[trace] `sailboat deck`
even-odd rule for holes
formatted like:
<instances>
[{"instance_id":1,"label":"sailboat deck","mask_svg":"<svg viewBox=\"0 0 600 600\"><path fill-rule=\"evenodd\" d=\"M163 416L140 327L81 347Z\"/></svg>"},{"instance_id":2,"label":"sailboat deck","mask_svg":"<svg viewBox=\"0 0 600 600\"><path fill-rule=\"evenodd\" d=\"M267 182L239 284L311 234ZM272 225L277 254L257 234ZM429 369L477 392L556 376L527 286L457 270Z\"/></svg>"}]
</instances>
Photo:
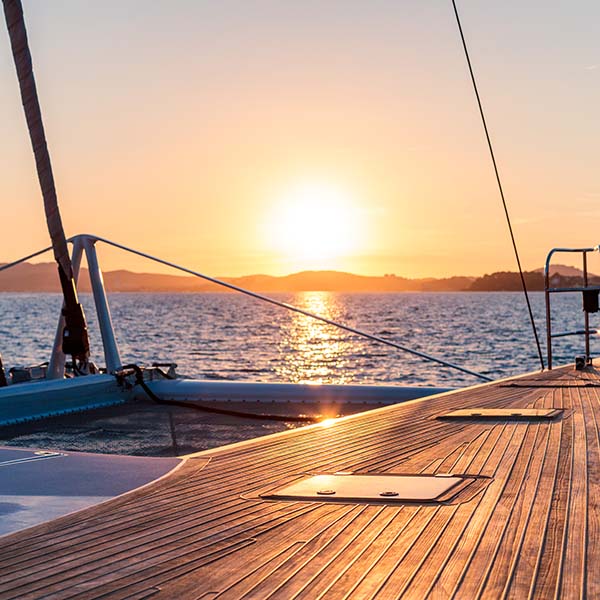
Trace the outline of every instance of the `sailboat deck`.
<instances>
[{"instance_id":1,"label":"sailboat deck","mask_svg":"<svg viewBox=\"0 0 600 600\"><path fill-rule=\"evenodd\" d=\"M600 373L592 368L583 373L564 368L401 404L349 417L328 426L312 426L192 456L168 476L151 485L104 504L4 538L0 546L0 598L311 598L417 598L532 597L543 598L600 597L599 555L600 501ZM396 504L264 500L259 497L310 474L340 472L422 474L470 474L475 482L449 501ZM562 414L552 420L513 420L509 417L476 421L435 418L461 408L563 408Z\"/></svg>"}]
</instances>

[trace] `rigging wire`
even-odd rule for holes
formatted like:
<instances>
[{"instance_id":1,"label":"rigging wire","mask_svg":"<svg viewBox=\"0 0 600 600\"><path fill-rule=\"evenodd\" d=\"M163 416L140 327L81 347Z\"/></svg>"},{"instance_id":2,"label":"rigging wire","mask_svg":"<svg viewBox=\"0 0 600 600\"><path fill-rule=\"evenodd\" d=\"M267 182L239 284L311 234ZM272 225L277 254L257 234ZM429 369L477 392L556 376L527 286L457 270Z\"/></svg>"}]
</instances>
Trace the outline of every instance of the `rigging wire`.
<instances>
[{"instance_id":1,"label":"rigging wire","mask_svg":"<svg viewBox=\"0 0 600 600\"><path fill-rule=\"evenodd\" d=\"M538 355L542 370L544 370L545 366L537 329L526 284L522 268L519 254L502 185L493 147L488 129L484 111L465 38L455 0L451 0L462 43L463 48L476 98L485 134L502 203L520 276L522 289L524 294L537 349Z\"/></svg>"},{"instance_id":2,"label":"rigging wire","mask_svg":"<svg viewBox=\"0 0 600 600\"><path fill-rule=\"evenodd\" d=\"M33 253L21 258L6 264L0 265L0 272L6 270L29 260L47 252L53 249L51 245L39 251Z\"/></svg>"},{"instance_id":3,"label":"rigging wire","mask_svg":"<svg viewBox=\"0 0 600 600\"><path fill-rule=\"evenodd\" d=\"M416 350L381 337L327 318L290 304L277 300L273 298L204 274L157 257L128 247L98 236L90 236L95 240L131 253L186 273L259 300L311 318L378 343L392 347L429 361L454 369L486 381L493 381L490 377L472 370L420 351ZM67 241L74 241L76 238L71 238Z\"/></svg>"},{"instance_id":4,"label":"rigging wire","mask_svg":"<svg viewBox=\"0 0 600 600\"><path fill-rule=\"evenodd\" d=\"M295 312L378 343L398 349L418 357L487 381L492 381L491 377L420 351L412 349L388 339L380 337L342 323L334 321L298 307L229 283L148 254L98 236L84 236L114 247L200 278L210 282L290 311ZM6 264L0 266L0 272L15 266L52 249L52 247L48 247ZM79 236L68 238L67 242L74 243Z\"/></svg>"}]
</instances>

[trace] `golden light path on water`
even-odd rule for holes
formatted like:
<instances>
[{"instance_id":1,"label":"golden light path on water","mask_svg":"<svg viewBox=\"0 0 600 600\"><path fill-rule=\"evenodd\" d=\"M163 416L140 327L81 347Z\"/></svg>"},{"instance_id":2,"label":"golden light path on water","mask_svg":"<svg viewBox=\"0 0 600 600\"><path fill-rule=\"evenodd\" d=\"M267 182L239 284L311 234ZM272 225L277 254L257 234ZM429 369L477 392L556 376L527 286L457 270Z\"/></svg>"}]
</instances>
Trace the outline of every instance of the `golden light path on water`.
<instances>
[{"instance_id":1,"label":"golden light path on water","mask_svg":"<svg viewBox=\"0 0 600 600\"><path fill-rule=\"evenodd\" d=\"M276 370L282 381L291 381L295 383L318 384L333 382L346 383L347 378L339 375L346 372L352 350L352 343L345 332L334 327L297 313L290 313L288 322L283 327L279 348L281 361ZM295 304L301 308L332 320L343 320L344 307L340 304L335 295L329 292L317 291L296 294Z\"/></svg>"}]
</instances>

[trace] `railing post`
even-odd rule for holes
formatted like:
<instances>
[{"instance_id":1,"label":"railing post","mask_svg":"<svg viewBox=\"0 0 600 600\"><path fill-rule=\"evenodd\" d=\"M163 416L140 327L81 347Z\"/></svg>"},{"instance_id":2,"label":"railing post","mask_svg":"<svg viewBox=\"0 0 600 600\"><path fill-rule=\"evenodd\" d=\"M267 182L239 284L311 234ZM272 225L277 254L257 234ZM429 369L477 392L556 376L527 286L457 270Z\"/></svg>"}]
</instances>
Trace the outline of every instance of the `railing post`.
<instances>
[{"instance_id":1,"label":"railing post","mask_svg":"<svg viewBox=\"0 0 600 600\"><path fill-rule=\"evenodd\" d=\"M549 269L552 252L550 252L545 263L544 276L545 297L546 317L546 329L547 351L547 360L548 370L552 370L552 345L551 322L550 293L549 289L550 287L550 280Z\"/></svg>"},{"instance_id":2,"label":"railing post","mask_svg":"<svg viewBox=\"0 0 600 600\"><path fill-rule=\"evenodd\" d=\"M61 379L64 377L65 363L66 358L62 351L63 330L65 325L65 321L61 311L58 323L52 352L49 363L47 375L47 379ZM78 280L83 250L83 240L81 236L78 236L73 239L73 246L71 259L74 280L76 284Z\"/></svg>"},{"instance_id":3,"label":"railing post","mask_svg":"<svg viewBox=\"0 0 600 600\"><path fill-rule=\"evenodd\" d=\"M113 373L117 371L121 368L122 364L118 347L115 336L102 274L98 261L95 247L96 239L86 236L83 243L85 249L91 283L99 324L103 345L106 368L108 373Z\"/></svg>"},{"instance_id":4,"label":"railing post","mask_svg":"<svg viewBox=\"0 0 600 600\"><path fill-rule=\"evenodd\" d=\"M552 346L551 323L550 298L550 293L546 290L545 294L546 304L546 320L547 342L547 364L548 370L552 370Z\"/></svg>"},{"instance_id":5,"label":"railing post","mask_svg":"<svg viewBox=\"0 0 600 600\"><path fill-rule=\"evenodd\" d=\"M586 364L591 363L590 348L590 343L589 320L589 313L585 310L584 310L585 350L585 356ZM585 288L589 287L588 286L587 258L587 252L583 250L583 283Z\"/></svg>"}]
</instances>

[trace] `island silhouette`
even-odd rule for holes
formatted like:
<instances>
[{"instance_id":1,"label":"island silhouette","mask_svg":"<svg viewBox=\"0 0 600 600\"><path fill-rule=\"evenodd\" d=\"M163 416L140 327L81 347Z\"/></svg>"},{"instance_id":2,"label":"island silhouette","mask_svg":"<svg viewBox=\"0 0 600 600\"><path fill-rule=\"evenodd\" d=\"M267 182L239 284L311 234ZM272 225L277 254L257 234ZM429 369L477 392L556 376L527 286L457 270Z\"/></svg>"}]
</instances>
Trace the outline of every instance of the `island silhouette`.
<instances>
[{"instance_id":1,"label":"island silhouette","mask_svg":"<svg viewBox=\"0 0 600 600\"><path fill-rule=\"evenodd\" d=\"M496 272L478 277L458 276L443 278L408 278L392 274L380 276L367 276L338 271L305 271L283 276L275 276L260 274L237 277L221 277L226 282L255 291L272 292L328 291L337 292L402 292L521 291L521 285L518 273L508 271ZM224 288L196 277L118 270L103 273L106 289L111 292L228 292ZM60 292L55 263L26 263L0 273L0 292ZM552 269L552 286L557 287L581 285L582 275L579 269L564 265L555 265ZM544 289L542 268L524 273L529 290L539 291ZM87 270L82 267L78 287L82 293L91 291ZM589 274L589 282L600 285L600 276Z\"/></svg>"}]
</instances>

